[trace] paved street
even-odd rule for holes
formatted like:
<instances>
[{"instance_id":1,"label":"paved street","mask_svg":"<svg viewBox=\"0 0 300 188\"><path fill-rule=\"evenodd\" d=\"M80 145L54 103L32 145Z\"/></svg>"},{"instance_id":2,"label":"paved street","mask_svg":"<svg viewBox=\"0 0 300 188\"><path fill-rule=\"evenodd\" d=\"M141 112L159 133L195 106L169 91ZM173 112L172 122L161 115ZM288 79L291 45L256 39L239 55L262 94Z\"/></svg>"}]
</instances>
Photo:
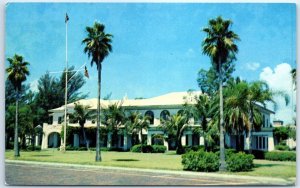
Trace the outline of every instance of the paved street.
<instances>
[{"instance_id":1,"label":"paved street","mask_svg":"<svg viewBox=\"0 0 300 188\"><path fill-rule=\"evenodd\" d=\"M174 173L167 171L152 171L154 172L139 170L134 170L118 168L81 166L79 165L61 165L56 163L56 165L34 163L10 162L6 162L5 167L5 180L8 185L125 185L200 185L206 186L213 185L234 185L238 186L243 185L270 185L270 183L274 185L284 185L288 182L282 181L267 180L263 181L259 178L243 178L224 175L200 175L196 173L178 172Z\"/></svg>"}]
</instances>

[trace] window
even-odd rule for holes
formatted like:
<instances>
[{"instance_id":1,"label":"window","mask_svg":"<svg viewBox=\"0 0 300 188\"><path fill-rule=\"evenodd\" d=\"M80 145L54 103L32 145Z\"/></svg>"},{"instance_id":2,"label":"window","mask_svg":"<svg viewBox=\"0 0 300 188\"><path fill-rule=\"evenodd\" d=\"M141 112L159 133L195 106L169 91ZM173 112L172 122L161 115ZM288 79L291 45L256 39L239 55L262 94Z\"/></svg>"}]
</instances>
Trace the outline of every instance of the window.
<instances>
[{"instance_id":1,"label":"window","mask_svg":"<svg viewBox=\"0 0 300 188\"><path fill-rule=\"evenodd\" d=\"M154 122L154 113L151 111L146 111L145 116L148 116L149 118L150 124L152 124L153 126Z\"/></svg>"},{"instance_id":2,"label":"window","mask_svg":"<svg viewBox=\"0 0 300 188\"><path fill-rule=\"evenodd\" d=\"M183 115L184 114L184 110L180 110L176 113L179 115Z\"/></svg>"},{"instance_id":3,"label":"window","mask_svg":"<svg viewBox=\"0 0 300 188\"><path fill-rule=\"evenodd\" d=\"M253 149L264 150L268 150L268 136L254 136L253 139L253 144L252 142Z\"/></svg>"},{"instance_id":4,"label":"window","mask_svg":"<svg viewBox=\"0 0 300 188\"><path fill-rule=\"evenodd\" d=\"M63 117L62 119L62 117L58 117L58 124L61 124L62 122Z\"/></svg>"},{"instance_id":5,"label":"window","mask_svg":"<svg viewBox=\"0 0 300 188\"><path fill-rule=\"evenodd\" d=\"M160 118L164 120L167 120L169 118L170 114L168 110L163 110L160 115Z\"/></svg>"}]
</instances>

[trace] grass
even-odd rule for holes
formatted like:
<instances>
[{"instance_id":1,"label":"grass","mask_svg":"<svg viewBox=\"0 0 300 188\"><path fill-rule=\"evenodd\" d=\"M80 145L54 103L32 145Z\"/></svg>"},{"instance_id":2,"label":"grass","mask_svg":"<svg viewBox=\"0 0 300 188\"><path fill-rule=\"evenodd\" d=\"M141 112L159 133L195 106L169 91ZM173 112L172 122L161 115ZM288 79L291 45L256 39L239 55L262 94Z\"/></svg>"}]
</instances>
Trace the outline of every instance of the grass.
<instances>
[{"instance_id":1,"label":"grass","mask_svg":"<svg viewBox=\"0 0 300 188\"><path fill-rule=\"evenodd\" d=\"M21 157L17 158L14 157L14 151L5 151L5 159L18 160L36 161L45 162L57 162L61 163L82 164L92 165L107 166L127 167L132 168L163 169L168 170L182 170L181 159L181 155L176 155L174 151L170 151L166 153L162 154L158 153L142 153L122 152L102 151L101 154L102 158L102 162L95 162L95 151L68 151L65 153L55 150L42 150L44 151L25 152L21 152ZM255 166L252 171L246 172L226 172L224 173L231 174L254 176L258 176L275 177L287 179L296 177L296 162L282 161L254 160Z\"/></svg>"}]
</instances>

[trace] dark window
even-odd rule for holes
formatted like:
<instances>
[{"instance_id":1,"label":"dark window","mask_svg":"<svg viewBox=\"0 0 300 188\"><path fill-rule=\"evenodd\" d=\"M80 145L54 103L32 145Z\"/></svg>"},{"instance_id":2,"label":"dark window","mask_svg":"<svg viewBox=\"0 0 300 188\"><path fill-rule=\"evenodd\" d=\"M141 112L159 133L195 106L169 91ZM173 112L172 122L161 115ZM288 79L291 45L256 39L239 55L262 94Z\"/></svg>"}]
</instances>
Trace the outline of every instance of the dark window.
<instances>
[{"instance_id":1,"label":"dark window","mask_svg":"<svg viewBox=\"0 0 300 188\"><path fill-rule=\"evenodd\" d=\"M163 110L160 115L160 118L164 120L167 120L169 118L170 114L168 110Z\"/></svg>"},{"instance_id":2,"label":"dark window","mask_svg":"<svg viewBox=\"0 0 300 188\"><path fill-rule=\"evenodd\" d=\"M58 124L61 124L62 122L63 117L62 119L62 117L58 117Z\"/></svg>"},{"instance_id":3,"label":"dark window","mask_svg":"<svg viewBox=\"0 0 300 188\"><path fill-rule=\"evenodd\" d=\"M146 111L145 116L148 116L149 118L150 124L153 125L154 123L154 113L151 111Z\"/></svg>"},{"instance_id":4,"label":"dark window","mask_svg":"<svg viewBox=\"0 0 300 188\"><path fill-rule=\"evenodd\" d=\"M179 115L183 115L184 114L184 110L180 110L176 113Z\"/></svg>"},{"instance_id":5,"label":"dark window","mask_svg":"<svg viewBox=\"0 0 300 188\"><path fill-rule=\"evenodd\" d=\"M189 139L188 141L189 135L186 135L186 139L185 144L187 147L189 144Z\"/></svg>"},{"instance_id":6,"label":"dark window","mask_svg":"<svg viewBox=\"0 0 300 188\"><path fill-rule=\"evenodd\" d=\"M265 127L265 115L263 113L263 123L262 127Z\"/></svg>"}]
</instances>

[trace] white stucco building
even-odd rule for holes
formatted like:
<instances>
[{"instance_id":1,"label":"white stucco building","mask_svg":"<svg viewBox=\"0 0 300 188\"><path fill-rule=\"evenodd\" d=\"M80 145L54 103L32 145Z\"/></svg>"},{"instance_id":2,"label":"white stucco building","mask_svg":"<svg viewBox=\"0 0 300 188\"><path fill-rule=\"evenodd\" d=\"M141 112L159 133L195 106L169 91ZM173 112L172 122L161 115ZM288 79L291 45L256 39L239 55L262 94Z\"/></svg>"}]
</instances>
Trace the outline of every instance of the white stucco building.
<instances>
[{"instance_id":1,"label":"white stucco building","mask_svg":"<svg viewBox=\"0 0 300 188\"><path fill-rule=\"evenodd\" d=\"M157 127L160 125L160 120L177 113L184 108L182 106L186 101L190 104L195 104L196 102L194 97L201 94L200 92L174 92L163 95L146 99L129 99L125 97L121 100L101 100L101 109L105 108L109 105L121 101L126 113L130 111L137 111L144 115L150 116L150 125L148 129L143 131L142 135L147 141L147 145L156 144L156 138L159 134L163 138L167 137L162 130ZM62 141L60 135L63 126L64 106L50 110L53 120L51 124L43 123L43 133L42 150L51 147L59 147ZM274 149L274 145L272 128L270 122L270 116L273 112L264 108L260 108L263 115L264 122L261 131L257 132L253 132L252 148L254 149L270 151ZM197 145L204 145L204 138L192 132L193 128L201 126L199 122L192 117L190 120L190 126L185 130L181 139L183 146L188 145L188 146ZM127 150L132 146L133 138L129 135L124 135L120 134L118 137L117 147ZM83 105L89 105L91 110L97 110L97 99L86 99L77 101L77 102ZM235 137L234 135L225 135L225 142L227 146L236 147ZM73 135L73 142L66 145L79 146L79 135ZM169 149L174 149L174 143L168 142L164 139L162 144ZM94 120L88 120L84 126L86 127L96 127L96 124ZM106 144L102 143L102 146L111 147L111 134L108 133ZM68 113L73 113L75 104L71 103L67 105ZM245 135L243 144L245 149L249 148L246 136ZM69 124L69 126L78 127L78 124Z\"/></svg>"}]
</instances>

